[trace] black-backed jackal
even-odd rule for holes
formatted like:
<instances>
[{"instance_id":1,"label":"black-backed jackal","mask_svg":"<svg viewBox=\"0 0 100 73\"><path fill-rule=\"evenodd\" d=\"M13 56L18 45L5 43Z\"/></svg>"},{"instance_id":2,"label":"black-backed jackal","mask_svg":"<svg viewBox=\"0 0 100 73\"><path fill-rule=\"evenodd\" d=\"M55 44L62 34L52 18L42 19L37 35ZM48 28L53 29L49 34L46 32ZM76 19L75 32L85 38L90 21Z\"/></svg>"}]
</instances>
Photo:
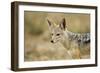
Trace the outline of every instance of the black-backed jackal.
<instances>
[{"instance_id":1,"label":"black-backed jackal","mask_svg":"<svg viewBox=\"0 0 100 73\"><path fill-rule=\"evenodd\" d=\"M68 30L66 26L67 26L66 23L65 17L59 25L57 25L49 20L50 19L47 19L49 26L51 34L51 42L53 43L60 42L64 47L65 48L67 49L67 52L72 59L75 58L83 58L81 56L81 52L80 51L82 47L83 46L87 44L90 44L90 33L75 33Z\"/></svg>"}]
</instances>

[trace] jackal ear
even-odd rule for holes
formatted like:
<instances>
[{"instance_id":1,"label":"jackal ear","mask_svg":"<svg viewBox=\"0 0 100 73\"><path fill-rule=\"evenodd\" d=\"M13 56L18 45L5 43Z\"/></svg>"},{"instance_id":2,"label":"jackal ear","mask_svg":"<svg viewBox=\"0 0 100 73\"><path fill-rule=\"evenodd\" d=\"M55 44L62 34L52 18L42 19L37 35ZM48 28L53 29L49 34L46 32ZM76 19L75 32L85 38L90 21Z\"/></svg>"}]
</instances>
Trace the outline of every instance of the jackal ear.
<instances>
[{"instance_id":1,"label":"jackal ear","mask_svg":"<svg viewBox=\"0 0 100 73\"><path fill-rule=\"evenodd\" d=\"M47 19L49 30L52 31L54 27L53 21L52 23L49 19Z\"/></svg>"},{"instance_id":2,"label":"jackal ear","mask_svg":"<svg viewBox=\"0 0 100 73\"><path fill-rule=\"evenodd\" d=\"M51 21L48 19L47 20L47 21L50 27L51 26L53 25Z\"/></svg>"},{"instance_id":3,"label":"jackal ear","mask_svg":"<svg viewBox=\"0 0 100 73\"><path fill-rule=\"evenodd\" d=\"M59 26L60 26L61 29L64 30L66 29L66 21L64 17L63 19Z\"/></svg>"}]
</instances>

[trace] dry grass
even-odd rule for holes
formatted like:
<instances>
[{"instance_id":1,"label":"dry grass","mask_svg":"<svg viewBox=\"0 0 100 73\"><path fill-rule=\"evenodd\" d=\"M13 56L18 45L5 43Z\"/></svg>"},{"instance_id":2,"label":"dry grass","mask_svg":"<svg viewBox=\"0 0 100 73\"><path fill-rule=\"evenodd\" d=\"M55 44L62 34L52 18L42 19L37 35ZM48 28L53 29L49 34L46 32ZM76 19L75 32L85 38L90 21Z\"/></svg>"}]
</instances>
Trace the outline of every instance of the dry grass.
<instances>
[{"instance_id":1,"label":"dry grass","mask_svg":"<svg viewBox=\"0 0 100 73\"><path fill-rule=\"evenodd\" d=\"M57 24L59 24L62 18L66 18L67 24L68 24L68 28L70 31L77 32L90 32L90 19L89 14L74 14L70 13L72 14L66 13L67 14L63 13L51 13L35 12L27 12L26 10L25 15L25 19L24 17L25 23L25 47L24 60L27 61L40 61L53 60L57 60L74 59L79 59L79 55L81 55L81 58L84 59L90 58L90 44L85 45L80 51L79 48L75 48L70 50L72 55L73 55L73 58L70 57L67 52L67 49L62 46L62 44L58 43L54 44L50 43L50 37L49 33L50 34L48 26L46 19L47 18L51 19L51 20Z\"/></svg>"}]
</instances>

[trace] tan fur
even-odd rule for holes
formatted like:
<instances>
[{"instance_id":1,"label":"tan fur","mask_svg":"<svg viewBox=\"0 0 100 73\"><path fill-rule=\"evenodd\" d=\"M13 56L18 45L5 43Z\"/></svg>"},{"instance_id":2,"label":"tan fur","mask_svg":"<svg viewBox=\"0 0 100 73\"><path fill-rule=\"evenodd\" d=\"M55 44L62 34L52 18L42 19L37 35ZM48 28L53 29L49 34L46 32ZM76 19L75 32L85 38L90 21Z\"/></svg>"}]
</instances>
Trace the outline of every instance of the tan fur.
<instances>
[{"instance_id":1,"label":"tan fur","mask_svg":"<svg viewBox=\"0 0 100 73\"><path fill-rule=\"evenodd\" d=\"M66 47L67 52L72 59L80 59L81 57L81 52L77 42L73 41L70 41L68 37L67 32L66 33L67 29L64 27L66 27L65 24L66 26L65 22L65 18L62 23L56 26L55 27L55 23L52 23L52 22L48 20L49 26L51 33L51 37L52 43L60 42L64 47L65 49ZM58 34L59 34L59 35L58 36Z\"/></svg>"}]
</instances>

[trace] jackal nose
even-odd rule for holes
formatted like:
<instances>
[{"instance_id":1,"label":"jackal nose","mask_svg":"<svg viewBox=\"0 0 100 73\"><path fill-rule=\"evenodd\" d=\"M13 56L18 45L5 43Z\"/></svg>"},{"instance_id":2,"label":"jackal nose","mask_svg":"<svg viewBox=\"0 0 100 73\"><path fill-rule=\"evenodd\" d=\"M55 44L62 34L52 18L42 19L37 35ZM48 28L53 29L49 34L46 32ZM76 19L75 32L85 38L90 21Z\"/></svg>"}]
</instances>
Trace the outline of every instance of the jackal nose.
<instances>
[{"instance_id":1,"label":"jackal nose","mask_svg":"<svg viewBox=\"0 0 100 73\"><path fill-rule=\"evenodd\" d=\"M51 43L54 43L53 39L52 41L51 39Z\"/></svg>"}]
</instances>

